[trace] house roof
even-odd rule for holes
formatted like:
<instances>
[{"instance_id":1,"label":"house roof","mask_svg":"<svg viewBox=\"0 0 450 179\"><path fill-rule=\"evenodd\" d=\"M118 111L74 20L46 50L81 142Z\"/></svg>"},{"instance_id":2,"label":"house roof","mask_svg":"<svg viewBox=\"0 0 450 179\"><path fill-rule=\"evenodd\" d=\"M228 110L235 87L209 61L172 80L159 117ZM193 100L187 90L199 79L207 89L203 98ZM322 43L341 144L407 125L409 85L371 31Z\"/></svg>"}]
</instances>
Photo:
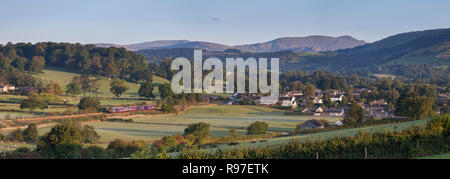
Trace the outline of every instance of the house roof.
<instances>
[{"instance_id":1,"label":"house roof","mask_svg":"<svg viewBox=\"0 0 450 179\"><path fill-rule=\"evenodd\" d=\"M325 125L323 123L316 119L310 119L312 120L305 121L304 124L307 125L312 125L318 127L323 126L321 125Z\"/></svg>"},{"instance_id":2,"label":"house roof","mask_svg":"<svg viewBox=\"0 0 450 179\"><path fill-rule=\"evenodd\" d=\"M292 97L280 97L279 100L292 100Z\"/></svg>"}]
</instances>

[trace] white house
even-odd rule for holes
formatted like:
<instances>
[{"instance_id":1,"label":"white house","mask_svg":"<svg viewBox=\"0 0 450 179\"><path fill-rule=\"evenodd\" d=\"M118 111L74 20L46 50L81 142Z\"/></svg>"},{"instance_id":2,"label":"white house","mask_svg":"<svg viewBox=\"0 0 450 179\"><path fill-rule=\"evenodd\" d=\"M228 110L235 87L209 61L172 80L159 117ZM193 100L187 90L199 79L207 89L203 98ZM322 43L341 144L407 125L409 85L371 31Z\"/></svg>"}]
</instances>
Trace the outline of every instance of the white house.
<instances>
[{"instance_id":1,"label":"white house","mask_svg":"<svg viewBox=\"0 0 450 179\"><path fill-rule=\"evenodd\" d=\"M342 101L343 95L341 94L337 94L335 95L331 95L330 99L332 99L330 100L334 102L338 101Z\"/></svg>"},{"instance_id":2,"label":"white house","mask_svg":"<svg viewBox=\"0 0 450 179\"><path fill-rule=\"evenodd\" d=\"M7 85L0 85L0 93L7 93L9 91L14 91L15 90L15 86Z\"/></svg>"},{"instance_id":3,"label":"white house","mask_svg":"<svg viewBox=\"0 0 450 179\"><path fill-rule=\"evenodd\" d=\"M296 103L295 97L280 97L278 101L279 105L285 107L296 107L297 105L297 101Z\"/></svg>"}]
</instances>

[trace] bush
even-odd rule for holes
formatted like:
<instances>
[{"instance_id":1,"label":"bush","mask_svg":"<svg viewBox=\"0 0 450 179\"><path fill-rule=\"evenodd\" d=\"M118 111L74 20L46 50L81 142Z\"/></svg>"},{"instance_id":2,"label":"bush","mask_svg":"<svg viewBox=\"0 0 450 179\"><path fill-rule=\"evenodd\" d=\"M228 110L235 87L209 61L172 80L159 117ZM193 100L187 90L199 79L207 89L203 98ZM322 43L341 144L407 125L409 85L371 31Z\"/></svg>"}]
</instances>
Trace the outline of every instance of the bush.
<instances>
[{"instance_id":1,"label":"bush","mask_svg":"<svg viewBox=\"0 0 450 179\"><path fill-rule=\"evenodd\" d=\"M42 158L40 154L38 152L34 152L30 149L26 147L19 147L14 151L10 152L6 152L6 155L1 156L0 154L0 159L40 159Z\"/></svg>"},{"instance_id":2,"label":"bush","mask_svg":"<svg viewBox=\"0 0 450 179\"><path fill-rule=\"evenodd\" d=\"M120 139L116 139L110 143L107 148L112 153L109 155L115 158L128 157L132 154L138 151L143 150L146 146L146 144L142 141L138 141L132 140L134 141L128 141Z\"/></svg>"},{"instance_id":3,"label":"bush","mask_svg":"<svg viewBox=\"0 0 450 179\"><path fill-rule=\"evenodd\" d=\"M0 133L0 142L7 141L7 138L4 134Z\"/></svg>"},{"instance_id":4,"label":"bush","mask_svg":"<svg viewBox=\"0 0 450 179\"><path fill-rule=\"evenodd\" d=\"M98 146L88 146L88 147L81 150L81 158L84 159L105 159L110 158L107 151L103 148Z\"/></svg>"},{"instance_id":5,"label":"bush","mask_svg":"<svg viewBox=\"0 0 450 179\"><path fill-rule=\"evenodd\" d=\"M175 110L173 106L173 105L166 103L164 104L162 104L161 107L161 111L165 113L170 113L175 112Z\"/></svg>"},{"instance_id":6,"label":"bush","mask_svg":"<svg viewBox=\"0 0 450 179\"><path fill-rule=\"evenodd\" d=\"M176 141L175 137L171 136L166 136L162 138L163 147L167 149L168 150L177 146L177 139Z\"/></svg>"},{"instance_id":7,"label":"bush","mask_svg":"<svg viewBox=\"0 0 450 179\"><path fill-rule=\"evenodd\" d=\"M43 100L42 98L35 94L34 95L22 101L20 107L22 109L28 109L33 110L38 108L40 109L44 109L48 108L48 103Z\"/></svg>"},{"instance_id":8,"label":"bush","mask_svg":"<svg viewBox=\"0 0 450 179\"><path fill-rule=\"evenodd\" d=\"M34 142L38 141L39 135L36 124L32 123L30 124L29 124L27 128L23 131L23 136L25 141Z\"/></svg>"},{"instance_id":9,"label":"bush","mask_svg":"<svg viewBox=\"0 0 450 179\"><path fill-rule=\"evenodd\" d=\"M21 129L20 128L15 130L11 133L11 137L13 141L24 141L23 133Z\"/></svg>"},{"instance_id":10,"label":"bush","mask_svg":"<svg viewBox=\"0 0 450 179\"><path fill-rule=\"evenodd\" d=\"M184 131L184 133L185 137L190 134L192 134L194 138L193 140L193 144L196 145L203 144L208 138L209 140L210 135L209 131L210 125L202 122L199 123L193 124L192 124L187 127Z\"/></svg>"},{"instance_id":11,"label":"bush","mask_svg":"<svg viewBox=\"0 0 450 179\"><path fill-rule=\"evenodd\" d=\"M134 122L133 119L128 119L114 118L110 118L108 119L104 119L104 121L113 122L121 122L128 123L132 123Z\"/></svg>"},{"instance_id":12,"label":"bush","mask_svg":"<svg viewBox=\"0 0 450 179\"><path fill-rule=\"evenodd\" d=\"M82 148L80 144L82 140L82 137L80 124L73 121L67 120L63 120L52 128L50 132L41 138L38 143L36 151L40 152L43 157L50 158L64 159L71 158L80 158L80 151Z\"/></svg>"},{"instance_id":13,"label":"bush","mask_svg":"<svg viewBox=\"0 0 450 179\"><path fill-rule=\"evenodd\" d=\"M78 103L78 107L80 110L84 110L90 112L97 112L101 109L101 105L99 100L96 98L90 97L86 97L81 99L79 105Z\"/></svg>"},{"instance_id":14,"label":"bush","mask_svg":"<svg viewBox=\"0 0 450 179\"><path fill-rule=\"evenodd\" d=\"M427 123L427 127L431 130L435 130L438 132L443 132L445 136L449 136L450 134L450 115L446 114L444 114L442 115L433 117L432 120L431 120Z\"/></svg>"},{"instance_id":15,"label":"bush","mask_svg":"<svg viewBox=\"0 0 450 179\"><path fill-rule=\"evenodd\" d=\"M85 125L82 130L82 142L85 143L89 143L93 144L94 143L98 143L100 137L96 131L95 132L95 127L87 125Z\"/></svg>"},{"instance_id":16,"label":"bush","mask_svg":"<svg viewBox=\"0 0 450 179\"><path fill-rule=\"evenodd\" d=\"M257 121L257 122L252 123L247 129L247 134L250 135L254 135L265 134L268 128L268 124L264 122Z\"/></svg>"}]
</instances>

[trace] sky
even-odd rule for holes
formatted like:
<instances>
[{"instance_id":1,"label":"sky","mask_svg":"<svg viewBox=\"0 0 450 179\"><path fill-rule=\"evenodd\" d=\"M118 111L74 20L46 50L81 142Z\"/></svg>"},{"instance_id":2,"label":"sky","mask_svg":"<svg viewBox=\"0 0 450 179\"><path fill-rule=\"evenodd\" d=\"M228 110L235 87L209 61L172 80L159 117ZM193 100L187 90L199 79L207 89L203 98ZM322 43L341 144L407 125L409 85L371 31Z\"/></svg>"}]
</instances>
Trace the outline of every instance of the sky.
<instances>
[{"instance_id":1,"label":"sky","mask_svg":"<svg viewBox=\"0 0 450 179\"><path fill-rule=\"evenodd\" d=\"M282 37L296 37L312 35L321 35L336 36L349 35L362 40L373 42L389 36L404 32L441 28L450 28L450 1L445 0L341 0L209 0L40 0L0 0L0 43L4 44L8 42L42 42L101 43L128 44L157 40L190 40L215 42L227 45L237 45L263 42Z\"/></svg>"}]
</instances>

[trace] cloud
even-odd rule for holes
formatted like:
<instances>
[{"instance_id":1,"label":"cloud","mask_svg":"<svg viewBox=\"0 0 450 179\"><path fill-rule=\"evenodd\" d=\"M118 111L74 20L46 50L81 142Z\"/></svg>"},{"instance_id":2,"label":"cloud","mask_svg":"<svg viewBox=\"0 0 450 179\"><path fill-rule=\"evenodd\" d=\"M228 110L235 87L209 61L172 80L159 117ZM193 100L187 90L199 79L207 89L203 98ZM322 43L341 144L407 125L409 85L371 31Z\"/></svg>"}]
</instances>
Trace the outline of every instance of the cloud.
<instances>
[{"instance_id":1,"label":"cloud","mask_svg":"<svg viewBox=\"0 0 450 179\"><path fill-rule=\"evenodd\" d=\"M217 22L219 22L223 20L217 17L211 17L210 20Z\"/></svg>"}]
</instances>

